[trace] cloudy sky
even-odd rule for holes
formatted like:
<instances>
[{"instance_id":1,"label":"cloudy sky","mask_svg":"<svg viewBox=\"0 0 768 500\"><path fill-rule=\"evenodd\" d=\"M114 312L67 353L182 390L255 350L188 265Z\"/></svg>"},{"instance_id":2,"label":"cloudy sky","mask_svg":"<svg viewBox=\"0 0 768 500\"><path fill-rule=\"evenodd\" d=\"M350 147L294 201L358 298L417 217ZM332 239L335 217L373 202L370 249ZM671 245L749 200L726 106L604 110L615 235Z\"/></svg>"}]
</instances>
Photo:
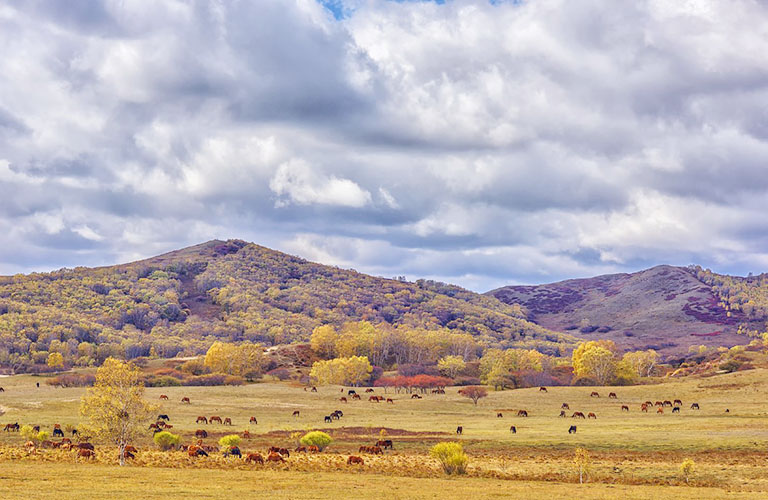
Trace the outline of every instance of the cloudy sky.
<instances>
[{"instance_id":1,"label":"cloudy sky","mask_svg":"<svg viewBox=\"0 0 768 500\"><path fill-rule=\"evenodd\" d=\"M504 284L545 282L608 272L631 271L662 263L700 264L717 271L743 274L768 270L768 5L760 0L651 0L395 1L377 0L139 1L43 0L0 3L0 274L124 262L215 238L241 238L314 260L384 276L430 277L484 291Z\"/></svg>"}]
</instances>

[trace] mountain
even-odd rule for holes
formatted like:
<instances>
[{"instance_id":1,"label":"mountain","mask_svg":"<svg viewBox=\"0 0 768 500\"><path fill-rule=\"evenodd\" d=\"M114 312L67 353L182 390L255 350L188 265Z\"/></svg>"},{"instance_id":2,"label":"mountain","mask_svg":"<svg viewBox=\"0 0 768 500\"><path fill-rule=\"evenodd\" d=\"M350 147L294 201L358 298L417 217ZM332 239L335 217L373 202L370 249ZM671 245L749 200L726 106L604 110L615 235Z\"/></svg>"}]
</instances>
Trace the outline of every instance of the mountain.
<instances>
[{"instance_id":1,"label":"mountain","mask_svg":"<svg viewBox=\"0 0 768 500\"><path fill-rule=\"evenodd\" d=\"M471 335L484 346L536 348L547 353L567 352L579 340L572 335L554 332L528 321L522 308L451 285L430 281L409 282L382 278L312 262L240 240L215 240L141 261L108 267L63 269L54 272L0 277L0 366L25 367L44 364L50 351L62 352L72 364L98 363L110 355L133 357L154 354L165 357L202 353L216 340L235 341L249 340L274 345L307 340L315 327L325 324L342 325L348 322L366 320L376 324L428 332L436 329Z\"/></svg>"},{"instance_id":2,"label":"mountain","mask_svg":"<svg viewBox=\"0 0 768 500\"><path fill-rule=\"evenodd\" d=\"M506 286L486 293L508 304L519 304L528 310L528 319L548 329L576 334L588 339L609 339L626 349L641 349L652 348L668 355L685 354L691 345L728 346L747 343L750 338L736 332L748 330L765 319L768 276L744 278L715 274L697 267L686 268L663 265L631 274L613 274L584 279L576 279L536 286ZM752 300L754 307L744 307Z\"/></svg>"}]
</instances>

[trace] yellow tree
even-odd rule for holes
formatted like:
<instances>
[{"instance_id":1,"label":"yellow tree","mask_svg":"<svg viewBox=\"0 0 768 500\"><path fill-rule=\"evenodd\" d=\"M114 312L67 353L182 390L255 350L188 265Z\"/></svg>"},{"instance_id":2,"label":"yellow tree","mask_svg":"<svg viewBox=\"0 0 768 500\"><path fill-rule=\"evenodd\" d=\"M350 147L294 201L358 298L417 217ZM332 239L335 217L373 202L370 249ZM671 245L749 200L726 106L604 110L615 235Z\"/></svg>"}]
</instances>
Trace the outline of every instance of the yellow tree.
<instances>
[{"instance_id":1,"label":"yellow tree","mask_svg":"<svg viewBox=\"0 0 768 500\"><path fill-rule=\"evenodd\" d=\"M51 352L48 356L47 361L47 365L52 368L58 368L62 367L64 363L64 359L61 353L57 352Z\"/></svg>"},{"instance_id":2,"label":"yellow tree","mask_svg":"<svg viewBox=\"0 0 768 500\"><path fill-rule=\"evenodd\" d=\"M442 374L451 378L456 377L458 373L462 372L465 368L466 364L461 356L445 356L438 361L438 369Z\"/></svg>"},{"instance_id":3,"label":"yellow tree","mask_svg":"<svg viewBox=\"0 0 768 500\"><path fill-rule=\"evenodd\" d=\"M114 443L118 446L120 466L125 464L124 454L126 445L141 435L156 408L143 399L144 387L140 380L140 371L135 366L111 357L106 359L102 366L97 370L94 385L81 399L80 414L84 421L83 427L100 439Z\"/></svg>"},{"instance_id":4,"label":"yellow tree","mask_svg":"<svg viewBox=\"0 0 768 500\"><path fill-rule=\"evenodd\" d=\"M616 359L613 352L601 346L596 342L591 341L586 343L586 347L582 348L585 344L580 345L573 354L573 360L574 370L577 375L584 377L592 377L601 385L605 385L614 377L617 363ZM577 350L579 352L577 357Z\"/></svg>"},{"instance_id":5,"label":"yellow tree","mask_svg":"<svg viewBox=\"0 0 768 500\"><path fill-rule=\"evenodd\" d=\"M320 356L327 359L333 358L336 354L337 349L336 346L339 337L335 329L332 325L323 325L315 328L312 333L310 340L311 348Z\"/></svg>"},{"instance_id":6,"label":"yellow tree","mask_svg":"<svg viewBox=\"0 0 768 500\"><path fill-rule=\"evenodd\" d=\"M368 379L372 370L372 367L367 357L361 356L353 356L345 358L337 358L330 360L314 362L309 375L319 384L358 385Z\"/></svg>"},{"instance_id":7,"label":"yellow tree","mask_svg":"<svg viewBox=\"0 0 768 500\"><path fill-rule=\"evenodd\" d=\"M638 377L646 377L651 376L658 361L658 355L656 351L652 349L649 349L645 351L637 351L625 353L622 360L629 364Z\"/></svg>"}]
</instances>

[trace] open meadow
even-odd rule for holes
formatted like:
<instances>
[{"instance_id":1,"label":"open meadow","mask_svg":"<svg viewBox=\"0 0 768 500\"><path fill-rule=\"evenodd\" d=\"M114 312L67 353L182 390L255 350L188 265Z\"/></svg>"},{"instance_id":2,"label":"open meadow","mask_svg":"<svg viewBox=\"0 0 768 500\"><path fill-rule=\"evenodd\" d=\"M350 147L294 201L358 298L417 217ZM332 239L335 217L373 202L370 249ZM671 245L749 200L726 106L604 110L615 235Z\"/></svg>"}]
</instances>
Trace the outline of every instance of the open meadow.
<instances>
[{"instance_id":1,"label":"open meadow","mask_svg":"<svg viewBox=\"0 0 768 500\"><path fill-rule=\"evenodd\" d=\"M115 448L96 442L96 461L80 463L70 451L43 449L28 455L19 433L0 432L0 462L4 462L0 493L1 498L21 497L25 491L46 491L53 476L100 483L104 496L121 498L108 489L142 491L141 497L151 498L150 490L158 484L181 484L172 491L151 490L168 498L182 495L189 488L208 492L198 498L223 498L225 490L217 490L219 484L237 491L268 489L274 498L311 498L366 490L371 489L393 498L416 498L459 497L482 490L485 497L504 496L526 491L528 496L567 497L578 487L598 498L644 498L662 496L679 498L768 497L768 481L764 472L768 459L768 371L759 369L705 378L672 379L656 385L617 387L549 387L546 393L537 388L492 392L476 406L453 386L443 394L424 394L422 399L412 399L411 395L376 388L374 394L392 398L394 403L370 402L364 388L356 389L364 398L354 401L338 386L321 386L316 393L288 383L261 383L242 386L147 388L145 397L158 405L157 414L168 414L173 432L182 434L182 443L194 443L197 428L209 432L204 444L213 445L224 435L248 431L252 438L241 441L241 450L264 452L270 446L296 448L291 432L321 429L329 433L335 441L321 454L292 453L284 464L261 466L218 454L192 459L182 452L161 452L151 443L152 432L135 444L140 451L126 469L117 469ZM1 378L2 423L35 424L50 432L54 424L77 425L79 400L85 389L50 387L43 377L25 375ZM461 442L470 459L466 476L446 478L436 461L427 455L432 444L449 439ZM592 463L588 484L578 486L572 458L577 447L588 449ZM383 427L395 446L383 455L358 454L360 445L374 445ZM666 407L660 415L655 406L646 413L640 411L642 401L682 400L679 414ZM696 469L686 486L678 469L685 458L694 459ZM231 418L233 426L196 423L197 416ZM69 489L57 481L56 499L77 496L76 483ZM363 456L366 464L350 466L345 461L351 454ZM324 417L335 410L343 410L343 418L326 423ZM596 419L570 418L574 411L596 414ZM133 473L136 467L151 468L151 476ZM559 417L563 402L568 404L567 418ZM578 426L576 434L567 432L572 425ZM527 411L528 417L516 416L519 410ZM690 409L697 402L701 410Z\"/></svg>"}]
</instances>

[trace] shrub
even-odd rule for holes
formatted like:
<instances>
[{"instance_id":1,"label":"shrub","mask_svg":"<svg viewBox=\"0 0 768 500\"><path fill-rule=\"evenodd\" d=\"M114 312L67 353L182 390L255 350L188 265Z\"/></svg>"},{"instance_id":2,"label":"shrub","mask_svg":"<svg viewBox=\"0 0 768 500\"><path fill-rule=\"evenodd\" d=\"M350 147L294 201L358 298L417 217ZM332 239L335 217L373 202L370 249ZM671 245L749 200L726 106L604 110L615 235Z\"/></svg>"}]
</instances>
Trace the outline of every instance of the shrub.
<instances>
[{"instance_id":1,"label":"shrub","mask_svg":"<svg viewBox=\"0 0 768 500\"><path fill-rule=\"evenodd\" d=\"M193 359L185 362L180 366L180 370L185 373L196 376L203 375L210 373L210 369L205 365L203 359Z\"/></svg>"},{"instance_id":2,"label":"shrub","mask_svg":"<svg viewBox=\"0 0 768 500\"><path fill-rule=\"evenodd\" d=\"M463 451L461 444L453 442L441 442L432 447L430 451L430 455L438 460L446 474L465 474L468 460L467 456Z\"/></svg>"},{"instance_id":3,"label":"shrub","mask_svg":"<svg viewBox=\"0 0 768 500\"><path fill-rule=\"evenodd\" d=\"M272 377L278 380L283 381L288 380L291 376L291 372L286 368L282 367L270 371L265 374Z\"/></svg>"},{"instance_id":4,"label":"shrub","mask_svg":"<svg viewBox=\"0 0 768 500\"><path fill-rule=\"evenodd\" d=\"M224 385L243 385L245 382L244 378L239 376L232 375L228 375L223 381Z\"/></svg>"},{"instance_id":5,"label":"shrub","mask_svg":"<svg viewBox=\"0 0 768 500\"><path fill-rule=\"evenodd\" d=\"M691 458L686 458L682 463L680 467L680 472L684 479L687 484L695 471L695 463Z\"/></svg>"},{"instance_id":6,"label":"shrub","mask_svg":"<svg viewBox=\"0 0 768 500\"><path fill-rule=\"evenodd\" d=\"M180 442L180 435L175 435L167 431L162 431L154 435L153 439L155 444L165 451L169 450L176 447Z\"/></svg>"},{"instance_id":7,"label":"shrub","mask_svg":"<svg viewBox=\"0 0 768 500\"><path fill-rule=\"evenodd\" d=\"M209 374L207 375L195 376L191 377L183 382L183 385L188 386L216 386L225 385L225 381L228 375L220 374Z\"/></svg>"},{"instance_id":8,"label":"shrub","mask_svg":"<svg viewBox=\"0 0 768 500\"><path fill-rule=\"evenodd\" d=\"M232 435L227 435L220 438L218 442L219 446L223 449L227 449L233 447L239 446L241 439L239 435L235 434L230 434Z\"/></svg>"},{"instance_id":9,"label":"shrub","mask_svg":"<svg viewBox=\"0 0 768 500\"><path fill-rule=\"evenodd\" d=\"M180 386L182 385L182 381L174 377L170 376L160 376L156 377L147 377L144 382L146 387L161 387Z\"/></svg>"},{"instance_id":10,"label":"shrub","mask_svg":"<svg viewBox=\"0 0 768 500\"><path fill-rule=\"evenodd\" d=\"M330 435L324 432L320 431L313 431L309 432L302 437L300 441L302 445L309 446L313 445L318 447L321 451L329 445L333 440Z\"/></svg>"},{"instance_id":11,"label":"shrub","mask_svg":"<svg viewBox=\"0 0 768 500\"><path fill-rule=\"evenodd\" d=\"M56 387L85 387L92 386L95 381L95 376L92 374L82 374L73 373L69 374L64 374L51 378L46 381L46 384Z\"/></svg>"}]
</instances>

